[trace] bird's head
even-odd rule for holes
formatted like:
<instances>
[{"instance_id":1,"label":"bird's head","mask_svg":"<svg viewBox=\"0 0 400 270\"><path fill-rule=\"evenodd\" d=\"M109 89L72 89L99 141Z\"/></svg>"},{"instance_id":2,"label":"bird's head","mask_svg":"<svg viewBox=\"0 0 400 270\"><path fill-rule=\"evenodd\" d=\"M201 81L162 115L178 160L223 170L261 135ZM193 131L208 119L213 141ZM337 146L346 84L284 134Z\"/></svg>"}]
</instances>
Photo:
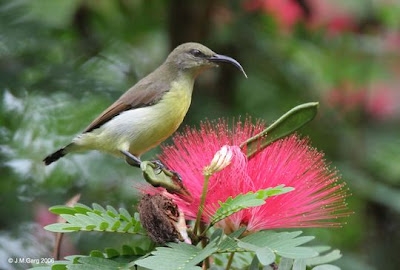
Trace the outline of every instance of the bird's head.
<instances>
[{"instance_id":1,"label":"bird's head","mask_svg":"<svg viewBox=\"0 0 400 270\"><path fill-rule=\"evenodd\" d=\"M198 43L191 42L182 44L177 47L171 52L166 61L174 66L180 70L189 71L196 75L203 70L213 67L218 66L218 64L223 62L232 64L236 67L247 77L246 73L242 67L239 62L232 58L224 55L217 54L210 49L203 45Z\"/></svg>"}]
</instances>

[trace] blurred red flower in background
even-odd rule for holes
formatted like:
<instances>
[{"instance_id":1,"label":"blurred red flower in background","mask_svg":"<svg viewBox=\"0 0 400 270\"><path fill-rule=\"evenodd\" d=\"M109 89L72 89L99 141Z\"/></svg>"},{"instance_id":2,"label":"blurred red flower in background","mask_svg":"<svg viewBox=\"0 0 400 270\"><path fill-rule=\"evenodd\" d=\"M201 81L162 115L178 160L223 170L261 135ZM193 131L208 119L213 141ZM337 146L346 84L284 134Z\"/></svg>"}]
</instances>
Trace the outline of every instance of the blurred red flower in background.
<instances>
[{"instance_id":1,"label":"blurred red flower in background","mask_svg":"<svg viewBox=\"0 0 400 270\"><path fill-rule=\"evenodd\" d=\"M398 105L400 100L398 94L396 95L394 90L385 85L379 85L374 88L369 94L366 101L365 108L366 112L373 117L377 119L384 120L393 117L397 113Z\"/></svg>"},{"instance_id":2,"label":"blurred red flower in background","mask_svg":"<svg viewBox=\"0 0 400 270\"><path fill-rule=\"evenodd\" d=\"M282 29L286 30L290 30L303 16L303 12L300 6L295 1L291 0L254 0L250 1L246 1L244 4L244 8L248 11L262 10L264 12L272 14L276 19L278 24Z\"/></svg>"},{"instance_id":3,"label":"blurred red flower in background","mask_svg":"<svg viewBox=\"0 0 400 270\"><path fill-rule=\"evenodd\" d=\"M223 145L229 145L232 152L232 158L229 166L211 176L205 203L205 208L202 219L207 222L218 207L218 202L237 195L283 184L288 187L295 187L294 191L267 199L264 205L243 210L221 221L218 225L229 232L244 226L250 231L265 229L299 227L340 226L340 222L328 220L347 215L345 202L346 192L343 188L344 183L338 183L339 178L336 170L328 168L322 154L310 146L307 139L300 139L296 134L273 143L249 160L239 147L241 143L258 133L265 128L263 124L259 122L253 126L248 118L244 124L236 123L231 131L224 119L217 122L204 122L198 131L187 129L185 133L174 137L174 145L165 147L160 157L163 163L171 169L177 171L182 177L183 183L193 196L189 199L180 197L176 195L169 195L178 205L188 219L194 219L198 210L204 181L203 169L209 165L215 154Z\"/></svg>"},{"instance_id":4,"label":"blurred red flower in background","mask_svg":"<svg viewBox=\"0 0 400 270\"><path fill-rule=\"evenodd\" d=\"M34 221L39 225L33 233L33 235L37 240L37 242L43 245L49 244L49 247L53 248L54 242L54 238L57 237L55 234L44 229L45 226L54 223L59 222L59 217L48 210L49 206L39 202L35 202L33 205ZM61 256L63 257L78 253L75 247L69 236L65 235L63 239L61 251Z\"/></svg>"},{"instance_id":5,"label":"blurred red flower in background","mask_svg":"<svg viewBox=\"0 0 400 270\"><path fill-rule=\"evenodd\" d=\"M328 105L339 110L343 113L355 111L361 111L370 117L379 120L385 120L396 116L399 110L398 104L400 100L400 92L386 83L376 83L366 87L358 87L349 82L345 82L340 87L332 89L326 94L325 99Z\"/></svg>"},{"instance_id":6,"label":"blurred red flower in background","mask_svg":"<svg viewBox=\"0 0 400 270\"><path fill-rule=\"evenodd\" d=\"M41 228L45 227L47 225L57 222L57 216L49 211L48 209L49 207L48 206L41 203L35 203L33 209L35 222L40 225Z\"/></svg>"},{"instance_id":7,"label":"blurred red flower in background","mask_svg":"<svg viewBox=\"0 0 400 270\"><path fill-rule=\"evenodd\" d=\"M307 23L308 26L312 28L326 28L329 35L332 35L348 31L354 31L356 28L356 21L357 19L355 14L352 14L352 12L334 1L322 0L308 0L307 3L309 4L311 11L311 15Z\"/></svg>"},{"instance_id":8,"label":"blurred red flower in background","mask_svg":"<svg viewBox=\"0 0 400 270\"><path fill-rule=\"evenodd\" d=\"M323 28L327 29L326 33L330 35L348 31L352 31L356 29L355 15L345 8L333 1L323 0L307 0L300 4L300 1L292 0L249 0L244 2L243 6L245 10L250 12L259 11L272 15L276 20L279 27L282 31L290 31L296 23L303 22L311 29Z\"/></svg>"}]
</instances>

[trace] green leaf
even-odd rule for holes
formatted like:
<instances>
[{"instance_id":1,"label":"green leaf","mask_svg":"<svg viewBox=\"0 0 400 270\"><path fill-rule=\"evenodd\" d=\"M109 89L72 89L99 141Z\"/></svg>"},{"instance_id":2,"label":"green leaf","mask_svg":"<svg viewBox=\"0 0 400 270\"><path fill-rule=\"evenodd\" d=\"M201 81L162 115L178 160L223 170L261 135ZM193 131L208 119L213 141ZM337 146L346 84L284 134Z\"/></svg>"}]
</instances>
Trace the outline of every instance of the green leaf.
<instances>
[{"instance_id":1,"label":"green leaf","mask_svg":"<svg viewBox=\"0 0 400 270\"><path fill-rule=\"evenodd\" d=\"M75 214L76 212L77 211L73 208L63 205L57 205L49 208L49 210L50 212L58 215L63 214Z\"/></svg>"},{"instance_id":2,"label":"green leaf","mask_svg":"<svg viewBox=\"0 0 400 270\"><path fill-rule=\"evenodd\" d=\"M113 260L103 258L95 257L82 257L77 261L81 264L75 264L69 265L68 264L67 269L71 269L73 270L78 269L82 270L89 269L108 270L123 269L128 269L127 264L128 263L123 263L117 262Z\"/></svg>"},{"instance_id":3,"label":"green leaf","mask_svg":"<svg viewBox=\"0 0 400 270\"><path fill-rule=\"evenodd\" d=\"M259 232L252 234L249 235L240 240L262 247L267 245L273 249L275 249L279 248L282 242L284 243L288 240L290 240L298 236L302 233L301 231L291 232L282 232L278 233L273 231L259 231Z\"/></svg>"},{"instance_id":4,"label":"green leaf","mask_svg":"<svg viewBox=\"0 0 400 270\"><path fill-rule=\"evenodd\" d=\"M87 225L85 228L86 231L91 231L95 229L96 227L96 225Z\"/></svg>"},{"instance_id":5,"label":"green leaf","mask_svg":"<svg viewBox=\"0 0 400 270\"><path fill-rule=\"evenodd\" d=\"M110 216L115 217L119 215L118 211L113 207L109 205L106 206L107 212Z\"/></svg>"},{"instance_id":6,"label":"green leaf","mask_svg":"<svg viewBox=\"0 0 400 270\"><path fill-rule=\"evenodd\" d=\"M137 260L135 263L136 265L150 269L159 270L194 269L202 269L196 265L201 262L212 254L218 250L216 244L219 239L215 239L215 240L211 242L203 249L184 243L168 243L167 246L169 247L160 247L151 253L154 256L147 257L143 259Z\"/></svg>"},{"instance_id":7,"label":"green leaf","mask_svg":"<svg viewBox=\"0 0 400 270\"><path fill-rule=\"evenodd\" d=\"M107 256L107 258L111 258L120 256L120 253L116 250L111 248L107 248L106 247L105 252Z\"/></svg>"},{"instance_id":8,"label":"green leaf","mask_svg":"<svg viewBox=\"0 0 400 270\"><path fill-rule=\"evenodd\" d=\"M134 254L133 249L129 247L131 252L128 254L124 254L123 251L120 253L116 250L111 248L105 249L104 253L98 250L93 250L90 252L90 256L84 256L80 255L68 256L62 261L55 261L52 266L45 267L43 270L61 270L70 269L74 270L87 269L92 270L90 269L107 270L116 269L125 270L132 269L131 264L141 256ZM126 248L129 246L125 246L125 250ZM35 270L38 268L32 268Z\"/></svg>"},{"instance_id":9,"label":"green leaf","mask_svg":"<svg viewBox=\"0 0 400 270\"><path fill-rule=\"evenodd\" d=\"M293 259L304 258L309 258L313 257L318 256L318 252L317 252L311 248L305 247L291 247L289 248L285 248L277 250L277 253L282 256L285 257Z\"/></svg>"},{"instance_id":10,"label":"green leaf","mask_svg":"<svg viewBox=\"0 0 400 270\"><path fill-rule=\"evenodd\" d=\"M69 255L71 256L66 256L65 259L72 262L73 263L78 263L79 258L84 257L81 255Z\"/></svg>"},{"instance_id":11,"label":"green leaf","mask_svg":"<svg viewBox=\"0 0 400 270\"><path fill-rule=\"evenodd\" d=\"M51 270L63 270L67 269L67 264L56 264L51 266Z\"/></svg>"},{"instance_id":12,"label":"green leaf","mask_svg":"<svg viewBox=\"0 0 400 270\"><path fill-rule=\"evenodd\" d=\"M249 270L259 270L259 263L260 263L257 256L254 256L254 257L250 265Z\"/></svg>"},{"instance_id":13,"label":"green leaf","mask_svg":"<svg viewBox=\"0 0 400 270\"><path fill-rule=\"evenodd\" d=\"M292 266L293 262L293 260L288 258L282 257L278 266L278 269L281 270L290 270Z\"/></svg>"},{"instance_id":14,"label":"green leaf","mask_svg":"<svg viewBox=\"0 0 400 270\"><path fill-rule=\"evenodd\" d=\"M283 240L279 242L279 249L283 249L287 248L296 247L308 242L309 242L315 238L314 236L301 236L293 239L289 239ZM319 253L316 251L314 249L312 250L316 252L314 253Z\"/></svg>"},{"instance_id":15,"label":"green leaf","mask_svg":"<svg viewBox=\"0 0 400 270\"><path fill-rule=\"evenodd\" d=\"M85 205L80 203L76 203L73 207L74 208L76 212L84 214L89 211L91 211L91 208Z\"/></svg>"},{"instance_id":16,"label":"green leaf","mask_svg":"<svg viewBox=\"0 0 400 270\"><path fill-rule=\"evenodd\" d=\"M262 265L268 265L274 262L276 257L274 253L271 249L267 247L262 247L264 248L259 248L255 251L257 256L259 260Z\"/></svg>"},{"instance_id":17,"label":"green leaf","mask_svg":"<svg viewBox=\"0 0 400 270\"><path fill-rule=\"evenodd\" d=\"M266 189L262 189L255 192L249 192L245 194L240 194L233 198L229 197L225 202L218 201L220 206L215 213L211 218L210 222L211 226L222 220L227 217L239 211L247 208L259 206L265 204L265 200L269 197L283 194L288 192L294 190L294 188L288 187L284 187L284 185L280 185L276 187L271 187Z\"/></svg>"},{"instance_id":18,"label":"green leaf","mask_svg":"<svg viewBox=\"0 0 400 270\"><path fill-rule=\"evenodd\" d=\"M236 241L232 238L228 236L223 236L223 238L221 242L218 246L218 251L221 252L233 252L238 251L239 248Z\"/></svg>"},{"instance_id":19,"label":"green leaf","mask_svg":"<svg viewBox=\"0 0 400 270\"><path fill-rule=\"evenodd\" d=\"M272 187L265 189L264 189L257 191L257 197L258 199L262 199L264 200L268 198L268 197L275 196L287 193L294 190L294 188L292 187L285 187L285 185L280 185L276 187Z\"/></svg>"},{"instance_id":20,"label":"green leaf","mask_svg":"<svg viewBox=\"0 0 400 270\"><path fill-rule=\"evenodd\" d=\"M256 250L261 247L259 247L255 245L245 242L238 240L237 241L238 248L239 247L249 251L256 251Z\"/></svg>"},{"instance_id":21,"label":"green leaf","mask_svg":"<svg viewBox=\"0 0 400 270\"><path fill-rule=\"evenodd\" d=\"M104 253L98 250L93 250L90 252L90 256L93 257L105 258L104 254L102 254Z\"/></svg>"},{"instance_id":22,"label":"green leaf","mask_svg":"<svg viewBox=\"0 0 400 270\"><path fill-rule=\"evenodd\" d=\"M74 215L75 219L76 217L78 221L79 219L79 222L81 222L83 226L89 226L93 224L92 219L86 215L78 213Z\"/></svg>"},{"instance_id":23,"label":"green leaf","mask_svg":"<svg viewBox=\"0 0 400 270\"><path fill-rule=\"evenodd\" d=\"M307 265L312 266L321 264L325 264L339 259L342 257L341 251L336 249L324 255L322 255L312 258L307 259L306 262ZM316 249L314 248L313 248L314 250Z\"/></svg>"},{"instance_id":24,"label":"green leaf","mask_svg":"<svg viewBox=\"0 0 400 270\"><path fill-rule=\"evenodd\" d=\"M51 224L44 227L44 229L52 232L65 233L67 233L81 230L82 227L78 226L74 226L70 224L66 223L53 223L55 224Z\"/></svg>"},{"instance_id":25,"label":"green leaf","mask_svg":"<svg viewBox=\"0 0 400 270\"><path fill-rule=\"evenodd\" d=\"M77 265L73 264L74 265L69 265L67 268L67 270L106 270L117 269L115 268L107 267L99 269L97 265L88 265L76 264Z\"/></svg>"},{"instance_id":26,"label":"green leaf","mask_svg":"<svg viewBox=\"0 0 400 270\"><path fill-rule=\"evenodd\" d=\"M313 249L318 252L321 253L325 252L330 250L332 248L329 246L312 246Z\"/></svg>"},{"instance_id":27,"label":"green leaf","mask_svg":"<svg viewBox=\"0 0 400 270\"><path fill-rule=\"evenodd\" d=\"M210 241L214 241L212 240L219 238L220 240L223 235L223 230L221 228L217 228L212 234L210 237Z\"/></svg>"},{"instance_id":28,"label":"green leaf","mask_svg":"<svg viewBox=\"0 0 400 270\"><path fill-rule=\"evenodd\" d=\"M220 243L218 245L218 252L233 252L237 250L239 248L235 238L239 238L243 233L246 229L246 227L243 227L235 231L229 235L225 235L221 234L222 236Z\"/></svg>"},{"instance_id":29,"label":"green leaf","mask_svg":"<svg viewBox=\"0 0 400 270\"><path fill-rule=\"evenodd\" d=\"M132 219L132 217L129 212L125 209L123 208L119 208L120 218L128 222Z\"/></svg>"},{"instance_id":30,"label":"green leaf","mask_svg":"<svg viewBox=\"0 0 400 270\"><path fill-rule=\"evenodd\" d=\"M123 232L126 232L130 230L131 228L132 230L132 223L128 223L126 226L121 229Z\"/></svg>"},{"instance_id":31,"label":"green leaf","mask_svg":"<svg viewBox=\"0 0 400 270\"><path fill-rule=\"evenodd\" d=\"M245 227L241 227L241 228L235 231L230 234L229 233L229 237L234 238L238 238L245 232L247 228Z\"/></svg>"},{"instance_id":32,"label":"green leaf","mask_svg":"<svg viewBox=\"0 0 400 270\"><path fill-rule=\"evenodd\" d=\"M107 211L100 205L96 203L93 203L92 206L93 210L97 210L93 212L99 213L103 213Z\"/></svg>"},{"instance_id":33,"label":"green leaf","mask_svg":"<svg viewBox=\"0 0 400 270\"><path fill-rule=\"evenodd\" d=\"M84 227L88 224L86 224L80 220L77 216L66 214L61 214L60 216L69 223L72 224L76 225L77 226Z\"/></svg>"},{"instance_id":34,"label":"green leaf","mask_svg":"<svg viewBox=\"0 0 400 270\"><path fill-rule=\"evenodd\" d=\"M123 245L122 248L122 255L131 255L135 254L134 250L132 249L133 248L127 245Z\"/></svg>"},{"instance_id":35,"label":"green leaf","mask_svg":"<svg viewBox=\"0 0 400 270\"><path fill-rule=\"evenodd\" d=\"M314 270L340 270L340 268L336 266L328 264L323 264L325 265L320 265L313 268L311 269Z\"/></svg>"},{"instance_id":36,"label":"green leaf","mask_svg":"<svg viewBox=\"0 0 400 270\"><path fill-rule=\"evenodd\" d=\"M136 246L134 248L134 254L139 255L146 255L147 253L145 250L140 247Z\"/></svg>"},{"instance_id":37,"label":"green leaf","mask_svg":"<svg viewBox=\"0 0 400 270\"><path fill-rule=\"evenodd\" d=\"M119 220L115 221L115 222L111 228L112 231L116 231L121 225L121 221Z\"/></svg>"},{"instance_id":38,"label":"green leaf","mask_svg":"<svg viewBox=\"0 0 400 270\"><path fill-rule=\"evenodd\" d=\"M310 241L315 237L309 236L297 237L302 233L301 231L295 232L284 232L278 233L270 231L261 231L256 233L252 234L241 239L241 241L246 242L259 247L268 247L274 252L278 254L283 257L286 257L291 259L306 258L314 257L318 255L318 252L311 248L307 247L298 247Z\"/></svg>"},{"instance_id":39,"label":"green leaf","mask_svg":"<svg viewBox=\"0 0 400 270\"><path fill-rule=\"evenodd\" d=\"M136 234L142 232L143 229L136 213L133 218L126 210L121 208L119 213L115 208L107 205L106 209L97 204L93 204L93 209L83 204L80 204L73 207L65 207L67 206L60 207L58 206L50 208L52 212L57 213L67 222L51 224L45 227L45 229L54 232L59 232L63 233L77 231L103 231Z\"/></svg>"},{"instance_id":40,"label":"green leaf","mask_svg":"<svg viewBox=\"0 0 400 270\"><path fill-rule=\"evenodd\" d=\"M245 194L240 194L233 198L229 197L225 202L219 202L220 208L217 209L215 213L211 218L210 222L211 226L222 220L227 217L243 209L251 207L259 206L265 204L265 200L258 199L256 194L254 192L250 192Z\"/></svg>"},{"instance_id":41,"label":"green leaf","mask_svg":"<svg viewBox=\"0 0 400 270\"><path fill-rule=\"evenodd\" d=\"M78 260L80 263L87 264L96 265L100 267L105 265L108 266L117 267L120 265L119 263L112 260L107 259L103 258L95 257L83 257Z\"/></svg>"},{"instance_id":42,"label":"green leaf","mask_svg":"<svg viewBox=\"0 0 400 270\"><path fill-rule=\"evenodd\" d=\"M306 270L306 263L305 259L297 259L294 261L293 268L292 270Z\"/></svg>"},{"instance_id":43,"label":"green leaf","mask_svg":"<svg viewBox=\"0 0 400 270\"><path fill-rule=\"evenodd\" d=\"M93 212L87 212L87 216L89 217L92 222L92 224L96 224L98 226L104 221L102 217L100 217L102 216Z\"/></svg>"},{"instance_id":44,"label":"green leaf","mask_svg":"<svg viewBox=\"0 0 400 270\"><path fill-rule=\"evenodd\" d=\"M286 136L291 134L302 127L309 122L314 119L316 115L318 110L319 104L318 102L310 102L295 107L286 113L277 120L263 131L251 138L241 144L240 147L246 149L247 157L250 158L263 149L272 143Z\"/></svg>"},{"instance_id":45,"label":"green leaf","mask_svg":"<svg viewBox=\"0 0 400 270\"><path fill-rule=\"evenodd\" d=\"M260 263L265 266L266 265L268 265L275 261L276 256L275 255L273 251L268 247L259 247L245 242L239 241L238 242L238 247L251 251L255 252L256 256L257 256Z\"/></svg>"}]
</instances>

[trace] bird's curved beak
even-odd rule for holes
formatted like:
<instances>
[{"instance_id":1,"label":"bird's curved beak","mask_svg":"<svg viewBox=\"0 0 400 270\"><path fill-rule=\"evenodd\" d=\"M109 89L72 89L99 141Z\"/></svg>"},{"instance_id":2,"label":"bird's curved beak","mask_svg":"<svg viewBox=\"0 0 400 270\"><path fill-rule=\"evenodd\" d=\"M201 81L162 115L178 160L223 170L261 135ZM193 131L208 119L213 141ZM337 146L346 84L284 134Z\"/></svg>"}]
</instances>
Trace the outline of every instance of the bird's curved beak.
<instances>
[{"instance_id":1,"label":"bird's curved beak","mask_svg":"<svg viewBox=\"0 0 400 270\"><path fill-rule=\"evenodd\" d=\"M247 79L247 75L244 70L240 63L234 59L230 57L223 55L216 54L212 56L207 59L211 62L218 63L224 62L226 63L230 63L232 64L240 70L244 75Z\"/></svg>"}]
</instances>

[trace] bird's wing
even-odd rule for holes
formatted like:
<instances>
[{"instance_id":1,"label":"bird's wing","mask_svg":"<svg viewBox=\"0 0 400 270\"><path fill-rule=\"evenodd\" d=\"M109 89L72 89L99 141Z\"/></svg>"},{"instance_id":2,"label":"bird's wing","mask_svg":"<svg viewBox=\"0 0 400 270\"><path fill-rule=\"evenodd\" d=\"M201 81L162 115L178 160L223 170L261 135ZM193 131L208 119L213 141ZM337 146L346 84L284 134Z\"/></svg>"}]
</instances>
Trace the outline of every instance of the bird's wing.
<instances>
[{"instance_id":1,"label":"bird's wing","mask_svg":"<svg viewBox=\"0 0 400 270\"><path fill-rule=\"evenodd\" d=\"M153 105L158 102L169 89L169 85L165 83L161 82L145 82L140 82L129 90L110 106L99 115L83 132L84 133L89 132L101 126L110 120L114 117L125 111L136 108L145 107Z\"/></svg>"}]
</instances>

